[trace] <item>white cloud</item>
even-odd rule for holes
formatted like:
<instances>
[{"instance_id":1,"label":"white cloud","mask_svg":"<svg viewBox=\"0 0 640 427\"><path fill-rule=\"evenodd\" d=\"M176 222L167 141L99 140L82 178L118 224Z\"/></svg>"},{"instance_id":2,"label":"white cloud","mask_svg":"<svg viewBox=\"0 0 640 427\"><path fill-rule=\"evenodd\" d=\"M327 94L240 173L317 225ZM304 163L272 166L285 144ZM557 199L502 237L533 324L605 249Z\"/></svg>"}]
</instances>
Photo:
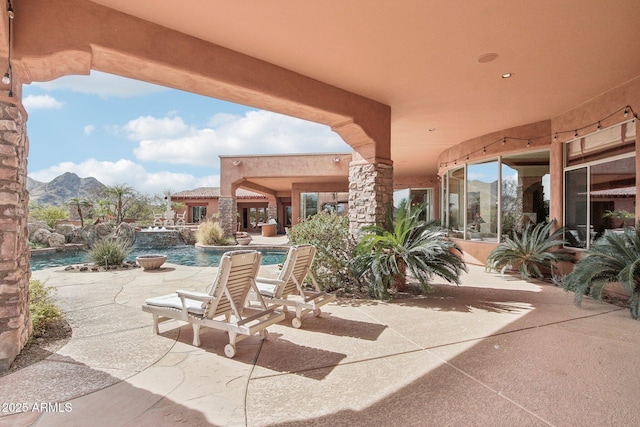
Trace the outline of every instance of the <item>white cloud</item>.
<instances>
[{"instance_id":1,"label":"white cloud","mask_svg":"<svg viewBox=\"0 0 640 427\"><path fill-rule=\"evenodd\" d=\"M215 114L206 129L187 125L179 116L167 117L158 119L150 116L140 117L128 123L120 129L131 139L137 141L139 146L133 151L139 160L182 164L211 166L218 163L218 155L278 154L334 152L351 152L350 147L335 133L325 126L287 116L265 111L249 111L243 116L235 116L228 114Z\"/></svg>"},{"instance_id":2,"label":"white cloud","mask_svg":"<svg viewBox=\"0 0 640 427\"><path fill-rule=\"evenodd\" d=\"M215 175L203 177L198 177L185 173L177 173L164 171L158 172L147 172L142 165L123 159L116 162L100 161L93 159L89 159L81 163L64 162L40 171L29 173L30 177L42 182L48 182L66 172L72 172L83 178L93 177L105 185L112 185L118 183L124 183L134 188L141 193L150 195L157 194L162 194L164 190L169 189L173 192L182 191L204 186L219 186L219 176Z\"/></svg>"},{"instance_id":3,"label":"white cloud","mask_svg":"<svg viewBox=\"0 0 640 427\"><path fill-rule=\"evenodd\" d=\"M27 111L32 111L38 109L62 109L63 103L48 95L30 95L25 97L23 101L23 105Z\"/></svg>"},{"instance_id":4,"label":"white cloud","mask_svg":"<svg viewBox=\"0 0 640 427\"><path fill-rule=\"evenodd\" d=\"M136 118L130 121L122 128L129 138L133 140L140 141L167 140L176 137L180 138L198 132L188 127L181 118L177 116L158 119L150 116Z\"/></svg>"},{"instance_id":5,"label":"white cloud","mask_svg":"<svg viewBox=\"0 0 640 427\"><path fill-rule=\"evenodd\" d=\"M93 125L88 125L84 126L84 132L86 136L88 136L95 130L95 126Z\"/></svg>"},{"instance_id":6,"label":"white cloud","mask_svg":"<svg viewBox=\"0 0 640 427\"><path fill-rule=\"evenodd\" d=\"M37 82L32 84L46 90L68 90L79 93L96 95L102 98L114 97L127 98L159 92L169 89L162 86L97 71L92 71L90 76L64 76L52 81L46 82Z\"/></svg>"}]
</instances>

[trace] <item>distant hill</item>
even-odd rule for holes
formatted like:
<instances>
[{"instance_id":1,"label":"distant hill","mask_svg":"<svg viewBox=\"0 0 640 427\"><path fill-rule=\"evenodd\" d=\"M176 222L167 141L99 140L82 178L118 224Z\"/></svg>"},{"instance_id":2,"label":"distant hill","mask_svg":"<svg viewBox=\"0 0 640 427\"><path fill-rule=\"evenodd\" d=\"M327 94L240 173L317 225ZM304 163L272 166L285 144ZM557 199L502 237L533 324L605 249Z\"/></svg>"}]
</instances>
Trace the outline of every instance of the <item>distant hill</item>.
<instances>
[{"instance_id":1,"label":"distant hill","mask_svg":"<svg viewBox=\"0 0 640 427\"><path fill-rule=\"evenodd\" d=\"M106 186L93 177L81 178L74 173L67 172L46 183L39 182L30 178L27 179L27 189L30 194L30 204L42 205L67 206L69 200L75 197L82 199L93 199L104 190Z\"/></svg>"},{"instance_id":2,"label":"distant hill","mask_svg":"<svg viewBox=\"0 0 640 427\"><path fill-rule=\"evenodd\" d=\"M33 189L39 186L44 184L44 183L31 178L32 177L27 177L27 181L26 185L27 191L31 192Z\"/></svg>"}]
</instances>

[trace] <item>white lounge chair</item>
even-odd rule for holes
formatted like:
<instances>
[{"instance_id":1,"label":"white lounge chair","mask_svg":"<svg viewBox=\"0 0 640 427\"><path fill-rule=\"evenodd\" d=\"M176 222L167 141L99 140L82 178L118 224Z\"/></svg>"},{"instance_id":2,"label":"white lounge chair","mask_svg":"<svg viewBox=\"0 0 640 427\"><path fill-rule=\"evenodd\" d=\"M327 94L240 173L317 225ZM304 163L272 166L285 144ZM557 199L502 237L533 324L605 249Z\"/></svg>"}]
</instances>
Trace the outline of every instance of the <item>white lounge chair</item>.
<instances>
[{"instance_id":1,"label":"white lounge chair","mask_svg":"<svg viewBox=\"0 0 640 427\"><path fill-rule=\"evenodd\" d=\"M317 249L312 245L304 244L293 246L289 249L286 259L277 279L273 279L258 277L256 281L259 292L270 306L282 306L286 311L288 306L295 307L296 315L292 320L292 326L299 329L302 325L301 316L311 311L318 317L321 313L320 307L336 299L335 295L321 291L310 269ZM315 291L304 289L304 282L307 276L315 287Z\"/></svg>"},{"instance_id":2,"label":"white lounge chair","mask_svg":"<svg viewBox=\"0 0 640 427\"><path fill-rule=\"evenodd\" d=\"M164 216L163 218L163 213L157 214L154 211L153 216L154 217L153 224L155 226L162 226L163 224Z\"/></svg>"},{"instance_id":3,"label":"white lounge chair","mask_svg":"<svg viewBox=\"0 0 640 427\"><path fill-rule=\"evenodd\" d=\"M175 215L176 218L175 225L180 227L184 227L186 224L186 212L187 214L186 210L184 213L178 214Z\"/></svg>"},{"instance_id":4,"label":"white lounge chair","mask_svg":"<svg viewBox=\"0 0 640 427\"><path fill-rule=\"evenodd\" d=\"M188 322L192 325L194 334L193 345L200 346L199 330L203 326L228 331L229 342L224 349L225 355L230 358L235 355L237 342L247 337L258 334L264 339L267 335L266 327L283 320L285 316L283 312L267 307L264 301L258 296L259 306L246 306L250 289L257 293L255 281L262 256L259 251L233 251L223 254L217 276L206 293L179 290L172 294L147 299L142 306L142 310L153 315L153 332L159 334L159 322L172 319Z\"/></svg>"}]
</instances>

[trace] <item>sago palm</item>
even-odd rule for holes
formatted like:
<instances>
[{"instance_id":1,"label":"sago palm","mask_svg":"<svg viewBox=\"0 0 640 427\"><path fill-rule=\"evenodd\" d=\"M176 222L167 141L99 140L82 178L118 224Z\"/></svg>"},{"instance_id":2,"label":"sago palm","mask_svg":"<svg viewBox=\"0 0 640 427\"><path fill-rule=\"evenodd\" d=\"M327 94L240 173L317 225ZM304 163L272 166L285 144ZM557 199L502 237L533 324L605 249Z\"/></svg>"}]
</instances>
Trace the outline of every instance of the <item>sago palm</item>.
<instances>
[{"instance_id":1,"label":"sago palm","mask_svg":"<svg viewBox=\"0 0 640 427\"><path fill-rule=\"evenodd\" d=\"M565 277L562 285L565 289L575 292L575 302L579 306L585 294L601 300L604 286L612 282L619 282L624 289L630 293L630 308L631 316L635 319L640 319L640 229L628 227L621 233L607 233L592 245L584 258L577 262L573 271Z\"/></svg>"},{"instance_id":2,"label":"sago palm","mask_svg":"<svg viewBox=\"0 0 640 427\"><path fill-rule=\"evenodd\" d=\"M459 274L467 268L461 257L461 250L446 237L446 230L433 222L426 222L420 218L425 209L424 205L412 207L409 198L401 202L394 216L391 207L388 211L387 216L388 228L377 226L367 226L362 228L363 234L356 246L353 261L354 273L361 279L369 279L369 293L373 298L383 299L388 297L388 289L395 285L397 290L404 290L407 270L420 283L424 290L431 289L430 282L433 276L438 276L451 283L459 284Z\"/></svg>"},{"instance_id":3,"label":"sago palm","mask_svg":"<svg viewBox=\"0 0 640 427\"><path fill-rule=\"evenodd\" d=\"M559 261L570 261L571 257L567 254L552 250L563 244L562 234L565 230L559 229L551 233L551 228L555 225L555 221L547 223L540 223L533 226L528 223L521 235L513 231L512 237L508 237L491 252L486 261L486 269L500 271L502 275L507 270L517 269L522 279L544 278L541 268L550 268Z\"/></svg>"}]
</instances>

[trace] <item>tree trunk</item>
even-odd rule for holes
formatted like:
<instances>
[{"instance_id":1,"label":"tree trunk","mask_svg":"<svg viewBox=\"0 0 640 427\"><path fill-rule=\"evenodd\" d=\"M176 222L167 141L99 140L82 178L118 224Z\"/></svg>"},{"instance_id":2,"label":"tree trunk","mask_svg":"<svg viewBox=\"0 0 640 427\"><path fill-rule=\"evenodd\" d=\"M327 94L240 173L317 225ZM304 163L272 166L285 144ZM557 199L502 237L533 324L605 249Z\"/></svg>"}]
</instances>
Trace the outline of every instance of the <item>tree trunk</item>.
<instances>
[{"instance_id":1,"label":"tree trunk","mask_svg":"<svg viewBox=\"0 0 640 427\"><path fill-rule=\"evenodd\" d=\"M406 290L406 272L407 266L403 259L398 259L398 268L399 270L398 274L394 275L393 282L396 292L402 292Z\"/></svg>"}]
</instances>

